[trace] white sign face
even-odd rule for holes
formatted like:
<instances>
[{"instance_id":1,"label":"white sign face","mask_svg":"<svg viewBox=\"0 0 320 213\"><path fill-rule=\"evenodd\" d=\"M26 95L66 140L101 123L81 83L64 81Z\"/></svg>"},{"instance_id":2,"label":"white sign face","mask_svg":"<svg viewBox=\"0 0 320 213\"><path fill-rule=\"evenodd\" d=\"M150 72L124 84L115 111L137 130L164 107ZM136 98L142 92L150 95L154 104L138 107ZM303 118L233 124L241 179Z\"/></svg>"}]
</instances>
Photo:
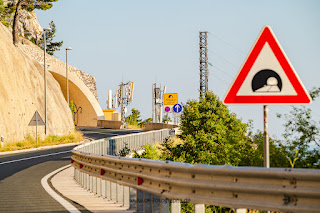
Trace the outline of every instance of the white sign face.
<instances>
[{"instance_id":1,"label":"white sign face","mask_svg":"<svg viewBox=\"0 0 320 213\"><path fill-rule=\"evenodd\" d=\"M173 117L176 118L180 118L182 113L173 113Z\"/></svg>"},{"instance_id":2,"label":"white sign face","mask_svg":"<svg viewBox=\"0 0 320 213\"><path fill-rule=\"evenodd\" d=\"M284 95L289 96L293 96L297 95L297 94L279 62L275 56L268 43L265 43L259 55L250 70L246 78L237 93L237 96L271 96L269 95L278 96L282 96Z\"/></svg>"}]
</instances>

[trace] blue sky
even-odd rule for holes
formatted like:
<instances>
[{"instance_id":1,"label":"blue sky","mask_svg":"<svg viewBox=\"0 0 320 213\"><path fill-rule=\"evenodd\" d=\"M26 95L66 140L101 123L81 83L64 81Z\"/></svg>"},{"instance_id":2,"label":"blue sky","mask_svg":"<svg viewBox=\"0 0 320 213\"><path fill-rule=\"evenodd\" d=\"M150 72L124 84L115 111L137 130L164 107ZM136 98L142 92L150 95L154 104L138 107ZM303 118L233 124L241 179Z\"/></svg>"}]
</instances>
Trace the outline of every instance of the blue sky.
<instances>
[{"instance_id":1,"label":"blue sky","mask_svg":"<svg viewBox=\"0 0 320 213\"><path fill-rule=\"evenodd\" d=\"M209 89L223 99L233 80L241 67L263 26L270 25L285 52L307 90L319 86L320 70L319 66L320 52L320 1L304 0L270 0L266 1L248 0L239 1L235 0L218 1L214 0L179 0L175 1L125 0L112 1L100 0L92 2L81 0L60 0L54 4L53 8L47 11L36 11L41 27L48 27L50 20L54 21L57 29L56 36L57 41L64 40L63 50L55 54L60 60L65 61L65 47L70 46L74 49L68 54L68 63L89 74L96 77L99 100L102 108L106 108L107 91L118 89L118 85L122 80L135 82L134 99L128 110L133 107L140 110L143 118L151 117L151 90L153 82L167 86L167 92L177 92L179 96L179 101L184 103L190 99L198 99L199 79L199 31L206 31L210 33L208 37L209 61L213 66L209 67ZM229 108L245 121L253 120L254 128L262 130L263 126L263 109L261 105L228 106ZM269 107L269 131L271 135L281 136L283 130L282 126L283 122L276 117L276 113L287 113L291 106L283 105ZM320 120L319 101L315 101L310 106L314 111L315 120Z\"/></svg>"}]
</instances>

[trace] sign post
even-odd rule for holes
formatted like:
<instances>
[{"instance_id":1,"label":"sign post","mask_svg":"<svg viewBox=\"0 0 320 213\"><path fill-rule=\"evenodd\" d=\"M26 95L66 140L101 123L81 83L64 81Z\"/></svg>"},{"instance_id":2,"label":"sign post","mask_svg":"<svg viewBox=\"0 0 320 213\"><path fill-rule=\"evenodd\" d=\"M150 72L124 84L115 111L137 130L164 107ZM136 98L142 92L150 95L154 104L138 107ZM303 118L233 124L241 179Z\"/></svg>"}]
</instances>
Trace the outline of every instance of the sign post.
<instances>
[{"instance_id":1,"label":"sign post","mask_svg":"<svg viewBox=\"0 0 320 213\"><path fill-rule=\"evenodd\" d=\"M299 78L269 26L265 26L262 30L252 49L225 97L223 103L226 104L258 104L263 105L264 133L264 166L268 168L270 167L268 122L268 105L273 104L311 104L311 98Z\"/></svg>"},{"instance_id":2,"label":"sign post","mask_svg":"<svg viewBox=\"0 0 320 213\"><path fill-rule=\"evenodd\" d=\"M270 168L270 161L269 146L269 142L268 125L268 105L264 105L263 107L264 115L264 147L264 167L269 168Z\"/></svg>"},{"instance_id":3,"label":"sign post","mask_svg":"<svg viewBox=\"0 0 320 213\"><path fill-rule=\"evenodd\" d=\"M29 123L29 126L36 126L36 143L38 143L38 135L37 126L40 125L45 125L45 123L40 115L37 110L36 110L32 118Z\"/></svg>"}]
</instances>

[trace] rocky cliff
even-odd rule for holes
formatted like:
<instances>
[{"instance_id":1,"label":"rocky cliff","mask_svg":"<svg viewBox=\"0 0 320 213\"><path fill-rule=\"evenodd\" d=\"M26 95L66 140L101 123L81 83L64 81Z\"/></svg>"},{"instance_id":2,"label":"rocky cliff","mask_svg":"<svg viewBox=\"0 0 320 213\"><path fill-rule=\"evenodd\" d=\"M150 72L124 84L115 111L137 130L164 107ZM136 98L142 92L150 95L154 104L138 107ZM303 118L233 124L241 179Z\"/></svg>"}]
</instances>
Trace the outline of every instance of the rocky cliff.
<instances>
[{"instance_id":1,"label":"rocky cliff","mask_svg":"<svg viewBox=\"0 0 320 213\"><path fill-rule=\"evenodd\" d=\"M28 135L35 137L35 127L28 125L36 109L44 119L45 114L44 95L44 76L43 67L36 61L27 56L20 48L16 47L12 44L12 38L8 28L0 24L0 135L4 135L5 142L21 140ZM74 126L71 112L58 84L51 74L48 71L47 76L47 127L48 133L53 135L66 134L73 130ZM37 128L40 136L44 137L44 127Z\"/></svg>"},{"instance_id":2,"label":"rocky cliff","mask_svg":"<svg viewBox=\"0 0 320 213\"><path fill-rule=\"evenodd\" d=\"M39 47L28 41L33 38L39 42L42 35L43 29L38 22L35 12L29 12L21 9L20 21L18 23L18 29L19 35L26 39L22 39L22 45L19 45L22 51L40 63L44 62L43 61L43 51ZM84 83L94 95L98 102L98 98L96 86L96 82L95 78L80 70L68 64L68 70L76 74ZM48 63L57 65L61 67L66 67L65 63L50 55L46 55L46 59ZM4 5L7 5L9 3L16 3L18 0L4 0ZM13 13L12 17L8 17L7 20L12 26L13 18ZM11 32L11 28L8 28L10 32Z\"/></svg>"},{"instance_id":3,"label":"rocky cliff","mask_svg":"<svg viewBox=\"0 0 320 213\"><path fill-rule=\"evenodd\" d=\"M43 29L38 22L35 12L29 12L21 9L20 20L18 23L18 31L20 35L21 36L26 38L30 40L32 38L33 38L38 41L40 40ZM16 0L4 0L2 4L6 5L9 3L14 3L14 4L18 1ZM7 21L11 24L12 27L13 19L14 12L11 17L7 17Z\"/></svg>"}]
</instances>

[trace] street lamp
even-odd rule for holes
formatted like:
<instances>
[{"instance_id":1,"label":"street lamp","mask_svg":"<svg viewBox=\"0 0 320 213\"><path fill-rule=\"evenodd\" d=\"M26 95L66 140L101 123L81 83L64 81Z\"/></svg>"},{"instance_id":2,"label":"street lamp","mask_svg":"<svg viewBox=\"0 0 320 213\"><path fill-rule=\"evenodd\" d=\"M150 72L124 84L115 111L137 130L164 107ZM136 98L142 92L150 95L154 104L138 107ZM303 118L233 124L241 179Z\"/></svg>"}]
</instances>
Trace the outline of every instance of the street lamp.
<instances>
[{"instance_id":1,"label":"street lamp","mask_svg":"<svg viewBox=\"0 0 320 213\"><path fill-rule=\"evenodd\" d=\"M46 28L42 29L44 30L44 79L45 95L45 133L47 136L47 94L46 77L46 68L47 70L46 61L46 32L51 31L51 28Z\"/></svg>"},{"instance_id":2,"label":"street lamp","mask_svg":"<svg viewBox=\"0 0 320 213\"><path fill-rule=\"evenodd\" d=\"M68 78L68 59L67 54L68 50L72 50L72 48L71 47L67 47L66 50L66 79L67 93L67 101L69 106L69 93Z\"/></svg>"}]
</instances>

